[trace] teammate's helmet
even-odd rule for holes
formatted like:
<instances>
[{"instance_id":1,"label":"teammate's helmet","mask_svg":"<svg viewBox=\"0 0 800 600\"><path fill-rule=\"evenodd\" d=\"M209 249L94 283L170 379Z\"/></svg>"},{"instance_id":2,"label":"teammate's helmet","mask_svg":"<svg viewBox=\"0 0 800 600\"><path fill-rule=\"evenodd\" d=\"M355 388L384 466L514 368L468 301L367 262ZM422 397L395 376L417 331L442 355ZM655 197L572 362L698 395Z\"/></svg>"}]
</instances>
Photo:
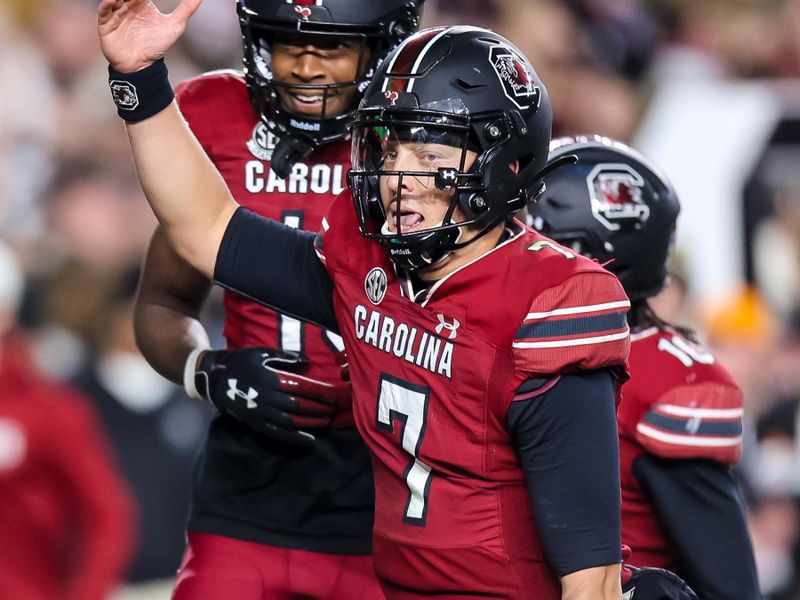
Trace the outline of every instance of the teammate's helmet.
<instances>
[{"instance_id":1,"label":"teammate's helmet","mask_svg":"<svg viewBox=\"0 0 800 600\"><path fill-rule=\"evenodd\" d=\"M353 125L353 167L348 175L362 234L380 240L389 250L392 261L405 268L416 269L433 263L487 232L525 206L542 187L538 174L546 164L552 117L549 96L530 63L515 46L497 33L476 27L460 26L424 29L405 41L381 64L363 98ZM453 191L448 210L439 224L403 233L400 224L402 182L397 187L397 228L390 232L380 191L381 177L413 177L427 187ZM427 171L390 171L384 166L384 151L389 143L443 144L460 150L458 167L432 167ZM465 242L459 241L464 226L472 227L479 235ZM478 153L471 166L465 169L468 149ZM454 219L456 208L463 218Z\"/></svg>"},{"instance_id":2,"label":"teammate's helmet","mask_svg":"<svg viewBox=\"0 0 800 600\"><path fill-rule=\"evenodd\" d=\"M674 188L660 171L644 156L620 142L597 136L555 139L551 145L550 162L574 154L578 161L558 167L545 176L546 189L535 204L529 205L529 223L537 230L582 254L592 257L603 263L611 261L607 268L617 275L631 300L645 299L659 293L667 279L666 264L680 207Z\"/></svg>"},{"instance_id":3,"label":"teammate's helmet","mask_svg":"<svg viewBox=\"0 0 800 600\"><path fill-rule=\"evenodd\" d=\"M244 41L244 74L254 107L271 131L279 136L294 134L314 145L342 138L346 135L346 125L352 116L352 110L341 114L326 114L327 101L331 93L354 87L360 92L365 89L381 59L402 40L418 28L423 0L237 0L237 8ZM365 40L364 48L370 52L369 60L359 62L362 68L353 81L337 84L324 84L290 85L294 89L303 88L322 95L322 113L319 118L292 115L282 106L277 90L282 84L273 78L271 60L271 44L274 34L279 33L307 33L320 35L361 37Z\"/></svg>"}]
</instances>

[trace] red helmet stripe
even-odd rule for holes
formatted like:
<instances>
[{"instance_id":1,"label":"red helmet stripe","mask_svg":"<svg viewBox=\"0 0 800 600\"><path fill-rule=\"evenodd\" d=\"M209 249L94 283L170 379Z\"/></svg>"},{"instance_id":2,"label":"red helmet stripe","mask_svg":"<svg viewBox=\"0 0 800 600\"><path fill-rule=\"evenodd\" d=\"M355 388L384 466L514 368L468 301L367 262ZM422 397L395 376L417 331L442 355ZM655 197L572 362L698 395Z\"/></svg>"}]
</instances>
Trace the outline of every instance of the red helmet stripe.
<instances>
[{"instance_id":1,"label":"red helmet stripe","mask_svg":"<svg viewBox=\"0 0 800 600\"><path fill-rule=\"evenodd\" d=\"M455 34L481 29L471 26L440 26L421 31L403 42L395 55L391 64L387 70L387 78L384 82L383 91L404 91L411 92L414 85L415 78L426 54L436 43L439 38L449 33ZM396 74L400 79L394 78Z\"/></svg>"},{"instance_id":2,"label":"red helmet stripe","mask_svg":"<svg viewBox=\"0 0 800 600\"><path fill-rule=\"evenodd\" d=\"M388 76L384 83L383 91L406 91L406 86L412 81L405 76L413 75L412 69L418 57L430 40L447 28L443 27L439 27L423 31L418 34L411 37L402 43L394 57L392 62L387 71ZM395 75L401 76L398 78L393 76Z\"/></svg>"}]
</instances>

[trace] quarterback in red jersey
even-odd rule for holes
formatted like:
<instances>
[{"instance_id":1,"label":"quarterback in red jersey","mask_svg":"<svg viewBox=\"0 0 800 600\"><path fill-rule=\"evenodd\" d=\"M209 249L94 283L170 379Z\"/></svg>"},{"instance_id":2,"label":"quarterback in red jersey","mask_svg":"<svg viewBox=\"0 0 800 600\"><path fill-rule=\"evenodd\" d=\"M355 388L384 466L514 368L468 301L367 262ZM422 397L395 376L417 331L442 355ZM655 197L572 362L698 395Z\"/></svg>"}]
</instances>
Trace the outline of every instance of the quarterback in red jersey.
<instances>
[{"instance_id":1,"label":"quarterback in red jersey","mask_svg":"<svg viewBox=\"0 0 800 600\"><path fill-rule=\"evenodd\" d=\"M224 298L226 351L210 352L198 316L211 282L180 259L159 230L153 239L144 270L135 323L141 351L156 369L177 383L185 379L188 393L211 400L219 409L195 469L188 527L188 546L175 591L175 600L232 597L242 600L301 596L307 598L375 598L381 595L372 570L371 550L374 492L368 453L354 426L349 408L350 389L342 380L333 354L342 349L341 338L329 330L309 325L227 290ZM345 174L351 163L345 125L380 57L417 27L421 1L328 0L319 4L277 0L240 0L237 4L244 41L244 73L214 72L186 81L177 87L177 100L184 118L240 205L292 227L317 231L332 199L346 188ZM228 382L246 379L255 396L244 404ZM345 411L334 416L334 400L342 400ZM195 386L195 372L209 377ZM332 421L330 431L315 429Z\"/></svg>"},{"instance_id":2,"label":"quarterback in red jersey","mask_svg":"<svg viewBox=\"0 0 800 600\"><path fill-rule=\"evenodd\" d=\"M512 217L540 188L549 145L551 112L547 93L530 64L510 42L490 31L470 26L425 30L408 38L380 64L356 114L350 184L356 211L344 194L333 203L319 236L292 229L240 208L198 149L174 105L159 99L148 116L127 127L143 186L165 232L182 257L221 284L340 332L349 354L355 421L371 452L376 484L375 567L387 598L539 598L545 600L616 600L620 597L619 470L615 415L616 389L624 377L629 338L625 317L629 304L617 279L604 269L526 228ZM133 19L112 0L99 5L99 34L114 80L141 86L146 98L165 81L161 65L134 56L159 57L172 43L195 3L186 0L166 23L156 15L131 38ZM129 97L117 95L118 108L123 111ZM162 165L169 147L171 167Z\"/></svg>"},{"instance_id":3,"label":"quarterback in red jersey","mask_svg":"<svg viewBox=\"0 0 800 600\"><path fill-rule=\"evenodd\" d=\"M743 412L742 395L732 378L708 350L696 343L690 331L664 323L648 306L648 299L661 291L667 278L666 263L679 206L673 187L648 160L630 148L607 138L587 137L554 141L551 160L575 154L578 163L556 169L546 178L547 190L529 212L533 227L571 248L608 264L608 268L618 275L632 303L628 320L631 326L630 381L625 384L618 415L621 461L623 542L631 547L630 563L670 569L686 580L702 599L751 600L760 598L751 546L739 491L729 469L740 457Z\"/></svg>"}]
</instances>

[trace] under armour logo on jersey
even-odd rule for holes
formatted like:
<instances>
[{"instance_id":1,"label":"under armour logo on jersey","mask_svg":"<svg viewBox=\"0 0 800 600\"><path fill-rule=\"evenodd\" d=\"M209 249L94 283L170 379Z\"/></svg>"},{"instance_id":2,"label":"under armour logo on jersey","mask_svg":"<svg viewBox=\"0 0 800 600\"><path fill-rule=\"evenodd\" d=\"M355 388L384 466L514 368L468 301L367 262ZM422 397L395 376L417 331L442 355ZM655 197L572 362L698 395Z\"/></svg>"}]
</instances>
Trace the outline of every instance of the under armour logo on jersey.
<instances>
[{"instance_id":1,"label":"under armour logo on jersey","mask_svg":"<svg viewBox=\"0 0 800 600\"><path fill-rule=\"evenodd\" d=\"M437 314L437 317L440 323L434 328L437 334L441 335L444 330L448 330L448 339L453 340L457 334L457 330L460 326L460 322L454 318L452 323L447 323L445 315L441 314Z\"/></svg>"},{"instance_id":2,"label":"under armour logo on jersey","mask_svg":"<svg viewBox=\"0 0 800 600\"><path fill-rule=\"evenodd\" d=\"M636 588L635 587L630 590L624 593L622 597L622 600L633 600L634 596L634 593Z\"/></svg>"},{"instance_id":3,"label":"under armour logo on jersey","mask_svg":"<svg viewBox=\"0 0 800 600\"><path fill-rule=\"evenodd\" d=\"M228 390L226 394L231 400L235 400L237 398L245 399L247 408L257 408L257 403L253 400L260 394L251 387L249 387L247 393L237 388L238 380L236 379L228 379Z\"/></svg>"},{"instance_id":4,"label":"under armour logo on jersey","mask_svg":"<svg viewBox=\"0 0 800 600\"><path fill-rule=\"evenodd\" d=\"M384 298L387 288L387 277L385 271L379 267L374 267L367 275L365 279L364 286L365 291L368 298L375 305L379 304Z\"/></svg>"}]
</instances>

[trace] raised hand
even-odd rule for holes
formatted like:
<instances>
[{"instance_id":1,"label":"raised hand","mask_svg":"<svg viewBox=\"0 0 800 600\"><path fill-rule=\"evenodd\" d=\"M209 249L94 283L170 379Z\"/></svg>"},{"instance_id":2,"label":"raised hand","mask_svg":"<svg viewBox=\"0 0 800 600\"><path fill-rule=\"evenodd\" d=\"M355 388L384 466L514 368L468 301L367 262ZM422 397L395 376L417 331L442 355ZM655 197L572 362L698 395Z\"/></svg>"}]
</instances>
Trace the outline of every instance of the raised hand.
<instances>
[{"instance_id":1,"label":"raised hand","mask_svg":"<svg viewBox=\"0 0 800 600\"><path fill-rule=\"evenodd\" d=\"M122 73L129 73L143 69L162 57L181 35L185 29L187 21L200 5L202 0L183 0L171 14L162 14L150 0L101 0L98 9L98 31L102 51L112 67Z\"/></svg>"}]
</instances>

